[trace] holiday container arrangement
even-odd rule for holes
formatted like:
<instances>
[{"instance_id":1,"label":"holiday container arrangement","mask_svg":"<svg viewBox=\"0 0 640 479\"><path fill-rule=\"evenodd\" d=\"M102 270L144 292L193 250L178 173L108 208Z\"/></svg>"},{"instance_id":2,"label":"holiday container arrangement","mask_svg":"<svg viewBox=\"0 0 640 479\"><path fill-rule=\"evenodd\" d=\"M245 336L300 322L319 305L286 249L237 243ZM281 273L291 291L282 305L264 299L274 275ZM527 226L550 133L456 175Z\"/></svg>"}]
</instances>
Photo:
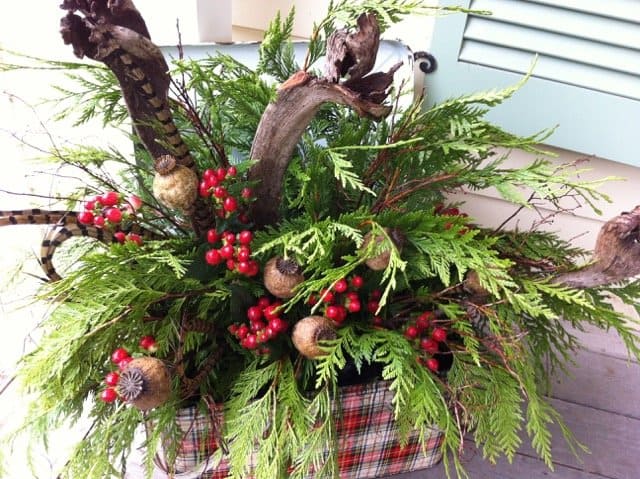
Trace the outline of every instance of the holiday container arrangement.
<instances>
[{"instance_id":1,"label":"holiday container arrangement","mask_svg":"<svg viewBox=\"0 0 640 479\"><path fill-rule=\"evenodd\" d=\"M526 436L540 456L551 466L550 423L558 423L570 444L578 446L545 396L549 373L563 366L578 343L566 325L615 328L633 356L640 357L638 341L624 316L610 305L611 294L636 307L640 284L630 278L640 272L638 248L639 207L611 219L602 229L591 261L580 267L588 253L537 227L521 231L482 228L446 197L451 190L495 188L519 211L540 203L559 212L566 196L588 204L605 198L593 183L577 180L574 165L554 166L538 147L550 132L520 138L484 120L485 113L515 92L518 87L458 97L424 110L420 101L400 107L401 88L393 86L394 70L372 73L381 31L406 14L452 12L402 0L336 1L314 30L303 65L297 64L290 44L293 16L274 19L262 43L255 71L224 54L196 61L178 58L170 67L150 38L143 19L130 0L64 0L61 34L77 55L100 63L41 62L38 67L67 68L81 86L63 92L76 103L62 114L84 121L97 115L117 126L130 116L138 147L134 157L85 145L54 152L56 161L83 171L87 179L62 209L2 212L0 224L43 223L51 225L43 242L41 262L48 279L40 297L52 304L37 347L22 359L18 377L34 398L24 429L37 441L54 428L88 415L92 423L58 477L99 478L124 475L137 430L145 429L145 469L220 478L364 478L428 467L444 456L448 474L465 476L459 456L469 436L489 461L513 456ZM532 152L538 159L520 169L503 164L512 148ZM120 180L101 174L106 161L120 165ZM77 248L68 238L89 238Z\"/></svg>"}]
</instances>

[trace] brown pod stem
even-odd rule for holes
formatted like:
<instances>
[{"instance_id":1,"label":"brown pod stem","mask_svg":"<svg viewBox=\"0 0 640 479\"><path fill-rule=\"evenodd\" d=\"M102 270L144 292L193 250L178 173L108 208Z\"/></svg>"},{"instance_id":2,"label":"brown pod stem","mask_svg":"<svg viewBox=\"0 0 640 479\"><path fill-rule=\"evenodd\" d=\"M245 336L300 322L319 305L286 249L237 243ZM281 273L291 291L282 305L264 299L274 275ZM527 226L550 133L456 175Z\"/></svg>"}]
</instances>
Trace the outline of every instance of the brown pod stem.
<instances>
[{"instance_id":1,"label":"brown pod stem","mask_svg":"<svg viewBox=\"0 0 640 479\"><path fill-rule=\"evenodd\" d=\"M327 318L320 316L309 316L300 320L294 325L292 333L292 342L299 353L309 359L318 358L326 354L321 348L319 342L327 340L332 340L337 338L337 334L333 323Z\"/></svg>"},{"instance_id":2,"label":"brown pod stem","mask_svg":"<svg viewBox=\"0 0 640 479\"><path fill-rule=\"evenodd\" d=\"M122 399L139 409L145 411L159 406L167 401L171 392L171 377L167 368L161 360L153 357L143 357L133 359L126 367L120 376L117 388Z\"/></svg>"}]
</instances>

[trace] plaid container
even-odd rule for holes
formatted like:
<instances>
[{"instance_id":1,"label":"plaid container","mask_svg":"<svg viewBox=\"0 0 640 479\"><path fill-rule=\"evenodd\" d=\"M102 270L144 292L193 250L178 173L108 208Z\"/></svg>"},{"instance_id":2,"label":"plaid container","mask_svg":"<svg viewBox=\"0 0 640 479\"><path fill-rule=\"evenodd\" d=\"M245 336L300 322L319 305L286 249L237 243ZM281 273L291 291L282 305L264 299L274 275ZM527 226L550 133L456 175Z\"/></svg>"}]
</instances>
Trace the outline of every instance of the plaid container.
<instances>
[{"instance_id":1,"label":"plaid container","mask_svg":"<svg viewBox=\"0 0 640 479\"><path fill-rule=\"evenodd\" d=\"M400 445L400 434L393 416L392 393L384 380L369 384L340 387L339 405L334 401L333 411L342 418L337 422L338 448L338 464L341 479L364 479L408 472L432 467L440 461L442 454L440 446L443 438L442 433L434 428L428 431L422 444L418 432L411 433L404 445ZM208 457L216 450L216 440L212 430L210 418L198 412L196 406L180 410L178 416L179 425L185 433L175 463L175 471L185 477L203 479L227 479L230 467L224 458L213 460ZM221 416L221 408L213 412Z\"/></svg>"}]
</instances>

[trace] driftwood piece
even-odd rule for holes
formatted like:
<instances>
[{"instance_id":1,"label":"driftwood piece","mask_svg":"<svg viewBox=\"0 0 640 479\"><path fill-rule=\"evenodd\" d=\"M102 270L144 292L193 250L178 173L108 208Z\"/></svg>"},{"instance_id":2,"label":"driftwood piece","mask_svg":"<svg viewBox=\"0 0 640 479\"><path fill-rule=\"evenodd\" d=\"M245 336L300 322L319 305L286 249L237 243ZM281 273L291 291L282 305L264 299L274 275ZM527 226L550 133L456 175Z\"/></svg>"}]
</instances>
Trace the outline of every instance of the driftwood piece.
<instances>
[{"instance_id":1,"label":"driftwood piece","mask_svg":"<svg viewBox=\"0 0 640 479\"><path fill-rule=\"evenodd\" d=\"M554 283L561 284L574 288L591 288L619 282L640 274L640 206L636 206L631 212L624 212L606 222L601 229L599 233L593 255L593 261L585 267L578 270L561 274L552 279Z\"/></svg>"},{"instance_id":2,"label":"driftwood piece","mask_svg":"<svg viewBox=\"0 0 640 479\"><path fill-rule=\"evenodd\" d=\"M249 170L249 179L258 181L255 193L257 200L251 210L252 218L258 228L277 223L279 219L279 207L281 200L283 178L297 144L305 130L321 106L328 102L346 105L361 115L380 120L390 113L392 107L382 104L388 94L388 88L392 82L394 73L401 64L393 66L386 74L381 72L366 76L374 64L379 43L379 29L374 14L361 15L358 23L360 28L356 33L332 36L328 43L326 78L318 78L304 71L298 72L282 84L275 101L267 107L260 120L252 145L250 157L258 162ZM337 83L341 76L347 73L351 75L350 79L342 83Z\"/></svg>"}]
</instances>

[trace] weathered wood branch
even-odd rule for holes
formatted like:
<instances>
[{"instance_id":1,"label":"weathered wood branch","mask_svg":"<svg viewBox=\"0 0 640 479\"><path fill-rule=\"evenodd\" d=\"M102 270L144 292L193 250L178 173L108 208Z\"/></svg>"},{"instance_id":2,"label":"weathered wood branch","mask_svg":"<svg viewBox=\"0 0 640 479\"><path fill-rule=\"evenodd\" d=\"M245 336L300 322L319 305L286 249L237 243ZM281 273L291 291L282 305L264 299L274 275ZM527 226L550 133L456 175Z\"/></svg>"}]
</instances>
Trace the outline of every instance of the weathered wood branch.
<instances>
[{"instance_id":1,"label":"weathered wood branch","mask_svg":"<svg viewBox=\"0 0 640 479\"><path fill-rule=\"evenodd\" d=\"M599 233L593 255L593 261L585 267L578 270L561 274L553 278L554 283L561 284L574 288L591 288L621 282L640 274L640 206L636 206L631 212L624 212L606 222L601 229Z\"/></svg>"},{"instance_id":2,"label":"weathered wood branch","mask_svg":"<svg viewBox=\"0 0 640 479\"><path fill-rule=\"evenodd\" d=\"M376 119L382 119L390 113L392 107L382 104L388 94L388 89L393 80L393 75L400 65L396 65L387 72L380 72L365 76L374 65L379 43L379 28L374 14L360 16L358 22L359 30L351 34L341 31L328 40L326 78L318 78L304 71L297 72L281 86L276 100L267 107L261 118L252 145L250 157L258 162L249 170L249 179L259 181L254 194L257 199L251 210L252 219L258 228L277 223L279 219L279 207L281 200L283 179L295 149L302 135L322 105L328 102L346 105L361 115ZM351 74L350 78L341 84L337 81L345 74Z\"/></svg>"}]
</instances>

